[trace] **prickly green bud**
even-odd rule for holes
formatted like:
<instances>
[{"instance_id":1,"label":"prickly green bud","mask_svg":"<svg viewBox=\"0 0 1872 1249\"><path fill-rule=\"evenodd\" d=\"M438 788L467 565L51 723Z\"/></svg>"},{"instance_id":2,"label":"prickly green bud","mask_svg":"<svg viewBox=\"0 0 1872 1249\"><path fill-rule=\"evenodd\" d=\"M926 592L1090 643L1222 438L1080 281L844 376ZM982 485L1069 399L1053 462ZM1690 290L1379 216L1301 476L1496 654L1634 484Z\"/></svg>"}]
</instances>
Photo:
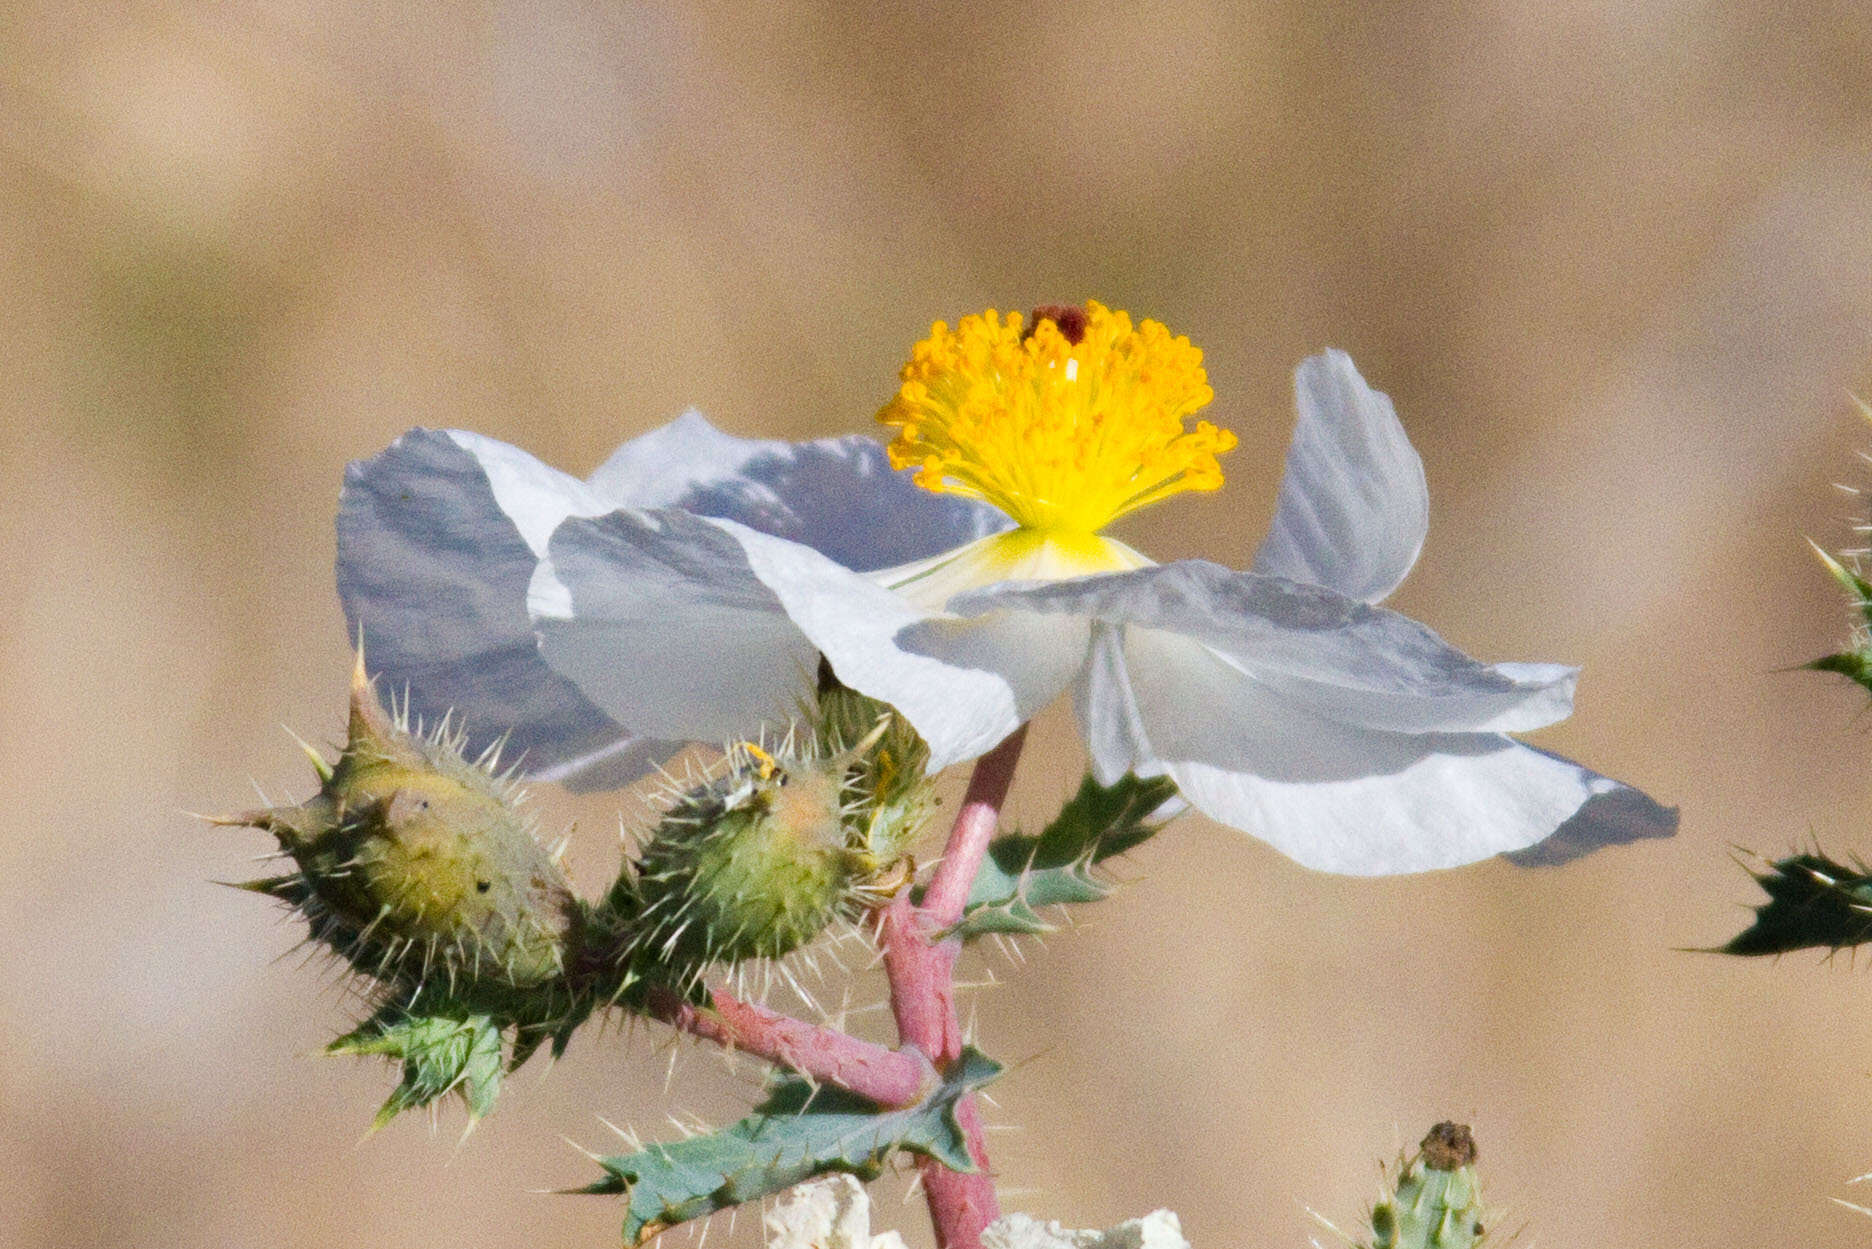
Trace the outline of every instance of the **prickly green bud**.
<instances>
[{"instance_id":1,"label":"prickly green bud","mask_svg":"<svg viewBox=\"0 0 1872 1249\"><path fill-rule=\"evenodd\" d=\"M1472 1249L1484 1243L1485 1231L1478 1183L1473 1166L1478 1153L1469 1127L1446 1121L1435 1126L1424 1139L1416 1156L1402 1161L1391 1192L1377 1203L1371 1218L1373 1234L1372 1249Z\"/></svg>"},{"instance_id":2,"label":"prickly green bud","mask_svg":"<svg viewBox=\"0 0 1872 1249\"><path fill-rule=\"evenodd\" d=\"M352 683L348 740L335 766L311 752L323 782L320 792L302 804L264 809L224 821L270 830L298 871L248 885L303 909L316 936L361 970L384 982L418 986L432 976L465 992L475 987L524 990L554 980L563 970L567 937L577 923L580 909L554 857L541 846L516 808L520 795L490 770L491 760L468 762L446 730L420 737L386 715L377 700L360 656Z\"/></svg>"},{"instance_id":3,"label":"prickly green bud","mask_svg":"<svg viewBox=\"0 0 1872 1249\"><path fill-rule=\"evenodd\" d=\"M606 911L626 915L629 956L643 974L666 983L692 985L709 964L781 957L811 940L854 905L865 874L864 858L851 847L844 790L850 757L817 758L781 750L777 756L745 742L730 750L722 775L678 793L643 846L635 878L622 878L607 901Z\"/></svg>"}]
</instances>

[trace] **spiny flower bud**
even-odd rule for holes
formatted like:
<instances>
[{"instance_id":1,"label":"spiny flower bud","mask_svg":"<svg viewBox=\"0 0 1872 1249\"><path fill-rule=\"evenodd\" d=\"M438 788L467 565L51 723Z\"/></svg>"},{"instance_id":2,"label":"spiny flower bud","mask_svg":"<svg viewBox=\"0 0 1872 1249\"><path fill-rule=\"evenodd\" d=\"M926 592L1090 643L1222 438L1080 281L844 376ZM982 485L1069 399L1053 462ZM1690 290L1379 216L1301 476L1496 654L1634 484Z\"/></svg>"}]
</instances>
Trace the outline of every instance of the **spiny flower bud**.
<instances>
[{"instance_id":1,"label":"spiny flower bud","mask_svg":"<svg viewBox=\"0 0 1872 1249\"><path fill-rule=\"evenodd\" d=\"M416 988L435 977L455 993L529 989L561 976L567 940L581 911L554 857L541 846L516 808L521 795L492 769L492 755L470 763L445 726L424 736L386 715L376 697L360 654L352 682L348 740L335 766L310 750L323 783L319 793L301 804L262 809L219 822L260 827L274 834L298 871L245 886L291 902L306 915L313 933L361 971L387 984Z\"/></svg>"},{"instance_id":2,"label":"spiny flower bud","mask_svg":"<svg viewBox=\"0 0 1872 1249\"><path fill-rule=\"evenodd\" d=\"M694 984L708 965L782 956L807 943L854 906L865 877L865 856L851 846L844 782L853 762L850 751L826 758L781 748L774 755L754 743L742 743L729 750L722 774L678 793L642 847L635 879L622 878L607 902L607 911L627 913L628 955L645 976L686 987Z\"/></svg>"},{"instance_id":3,"label":"spiny flower bud","mask_svg":"<svg viewBox=\"0 0 1872 1249\"><path fill-rule=\"evenodd\" d=\"M1478 1181L1473 1168L1478 1153L1469 1127L1446 1121L1435 1126L1424 1139L1416 1156L1400 1162L1393 1190L1379 1201L1372 1213L1373 1249L1472 1249L1484 1243L1485 1234Z\"/></svg>"}]
</instances>

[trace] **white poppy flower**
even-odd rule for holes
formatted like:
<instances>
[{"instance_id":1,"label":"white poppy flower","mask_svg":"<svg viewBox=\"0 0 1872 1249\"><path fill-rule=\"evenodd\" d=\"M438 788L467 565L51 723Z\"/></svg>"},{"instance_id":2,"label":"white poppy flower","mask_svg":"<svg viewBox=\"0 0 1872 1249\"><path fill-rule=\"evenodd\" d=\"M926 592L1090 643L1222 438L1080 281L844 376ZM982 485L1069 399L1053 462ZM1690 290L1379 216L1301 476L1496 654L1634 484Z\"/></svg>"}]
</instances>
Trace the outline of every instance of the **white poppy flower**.
<instances>
[{"instance_id":1,"label":"white poppy flower","mask_svg":"<svg viewBox=\"0 0 1872 1249\"><path fill-rule=\"evenodd\" d=\"M920 344L881 420L899 431L889 451L862 437L796 444L731 439L693 414L624 446L586 482L562 474L505 445L467 433L416 431L349 473L340 518L339 581L350 615L394 685L406 685L418 713L457 709L474 729L508 729L535 774L586 784L621 784L685 741L718 742L788 718L808 692L821 655L844 683L896 707L929 742L935 768L982 755L1069 687L1097 775L1167 773L1196 808L1320 870L1376 875L1453 866L1502 852L1551 863L1604 844L1672 832L1676 816L1633 789L1508 737L1569 715L1576 670L1553 664L1478 664L1412 620L1377 606L1414 564L1428 524L1423 470L1386 397L1368 387L1343 352L1310 357L1295 373L1299 417L1271 532L1245 573L1199 560L1160 565L1099 531L1116 517L1184 491L1217 489L1232 434L1184 421L1211 398L1196 348L1096 304L1023 318L969 317Z\"/></svg>"}]
</instances>

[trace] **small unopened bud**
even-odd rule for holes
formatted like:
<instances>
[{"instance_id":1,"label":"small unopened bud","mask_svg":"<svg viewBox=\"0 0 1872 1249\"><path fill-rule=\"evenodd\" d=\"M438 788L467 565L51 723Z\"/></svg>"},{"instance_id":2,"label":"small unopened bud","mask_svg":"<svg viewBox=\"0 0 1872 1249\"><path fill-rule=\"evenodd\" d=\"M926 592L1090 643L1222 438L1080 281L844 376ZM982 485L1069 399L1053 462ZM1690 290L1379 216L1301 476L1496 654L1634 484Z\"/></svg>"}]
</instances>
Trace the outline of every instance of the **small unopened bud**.
<instances>
[{"instance_id":1,"label":"small unopened bud","mask_svg":"<svg viewBox=\"0 0 1872 1249\"><path fill-rule=\"evenodd\" d=\"M1432 1128L1413 1158L1400 1159L1392 1188L1376 1205L1371 1216L1372 1249L1474 1249L1484 1243L1486 1233L1478 1181L1473 1168L1478 1152L1469 1127L1445 1121Z\"/></svg>"}]
</instances>

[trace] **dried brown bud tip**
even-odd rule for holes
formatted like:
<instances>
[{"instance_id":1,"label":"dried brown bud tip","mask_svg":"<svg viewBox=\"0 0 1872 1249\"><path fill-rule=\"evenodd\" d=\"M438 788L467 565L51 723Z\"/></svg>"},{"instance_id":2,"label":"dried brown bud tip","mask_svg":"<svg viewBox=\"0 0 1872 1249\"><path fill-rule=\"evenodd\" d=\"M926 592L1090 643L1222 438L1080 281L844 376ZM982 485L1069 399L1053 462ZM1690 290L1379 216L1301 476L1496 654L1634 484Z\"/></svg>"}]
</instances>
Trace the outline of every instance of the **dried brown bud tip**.
<instances>
[{"instance_id":1,"label":"dried brown bud tip","mask_svg":"<svg viewBox=\"0 0 1872 1249\"><path fill-rule=\"evenodd\" d=\"M1071 345L1076 345L1083 341L1088 327L1088 313L1084 307L1070 305L1042 305L1033 309L1026 334L1031 335L1042 320L1049 320L1053 322L1063 338Z\"/></svg>"},{"instance_id":2,"label":"dried brown bud tip","mask_svg":"<svg viewBox=\"0 0 1872 1249\"><path fill-rule=\"evenodd\" d=\"M1424 1163L1428 1168L1443 1171L1454 1171L1474 1163L1479 1154L1469 1126L1446 1121L1435 1125L1423 1140L1420 1146Z\"/></svg>"}]
</instances>

